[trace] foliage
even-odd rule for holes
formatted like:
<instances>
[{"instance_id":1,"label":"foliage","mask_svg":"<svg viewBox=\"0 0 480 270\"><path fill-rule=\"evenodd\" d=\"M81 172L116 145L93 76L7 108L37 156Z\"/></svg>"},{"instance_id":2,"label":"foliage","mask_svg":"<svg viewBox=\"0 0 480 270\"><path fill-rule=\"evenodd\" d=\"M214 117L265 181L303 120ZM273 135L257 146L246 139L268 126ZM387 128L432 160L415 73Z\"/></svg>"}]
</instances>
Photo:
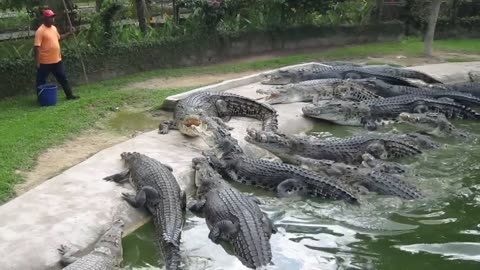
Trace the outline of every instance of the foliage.
<instances>
[{"instance_id":1,"label":"foliage","mask_svg":"<svg viewBox=\"0 0 480 270\"><path fill-rule=\"evenodd\" d=\"M312 14L312 20L315 25L336 25L345 24L350 25L363 24L368 23L371 17L373 10L375 6L375 1L367 0L351 0L344 2L339 2L332 4L328 10L325 14L317 13Z\"/></svg>"}]
</instances>

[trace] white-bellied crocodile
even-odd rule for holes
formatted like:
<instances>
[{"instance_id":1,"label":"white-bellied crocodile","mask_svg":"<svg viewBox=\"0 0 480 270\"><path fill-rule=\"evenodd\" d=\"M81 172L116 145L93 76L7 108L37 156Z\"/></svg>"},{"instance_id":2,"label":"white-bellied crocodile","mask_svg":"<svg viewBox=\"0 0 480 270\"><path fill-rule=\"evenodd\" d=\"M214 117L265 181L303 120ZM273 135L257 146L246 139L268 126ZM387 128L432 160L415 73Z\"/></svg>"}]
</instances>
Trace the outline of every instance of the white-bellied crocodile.
<instances>
[{"instance_id":1,"label":"white-bellied crocodile","mask_svg":"<svg viewBox=\"0 0 480 270\"><path fill-rule=\"evenodd\" d=\"M331 67L327 66L315 66L308 69L283 70L279 70L272 73L273 74L266 75L267 80L262 81L262 84L279 85L292 83L296 83L304 81L323 79L352 79L375 78L379 79L392 84L410 86L415 86L415 84L403 78L376 72L372 70L369 70L364 67L340 66L335 66Z\"/></svg>"},{"instance_id":2,"label":"white-bellied crocodile","mask_svg":"<svg viewBox=\"0 0 480 270\"><path fill-rule=\"evenodd\" d=\"M198 128L208 128L205 124L203 119L206 117L214 117L219 118L226 122L233 116L251 117L262 121L264 130L277 130L278 126L278 115L276 110L268 104L261 103L255 100L235 94L224 92L200 92L191 94L177 103L174 112L174 119L162 122L159 127L159 133L164 134L168 133L169 129L177 129L183 134L194 137L198 136Z\"/></svg>"},{"instance_id":3,"label":"white-bellied crocodile","mask_svg":"<svg viewBox=\"0 0 480 270\"><path fill-rule=\"evenodd\" d=\"M353 79L372 78L376 78L395 85L415 86L415 84L403 78L381 73L361 67L343 66L315 66L308 69L280 70L273 72L272 74L266 75L267 80L263 80L262 84L279 85L294 83L311 80L335 78L340 79Z\"/></svg>"},{"instance_id":4,"label":"white-bellied crocodile","mask_svg":"<svg viewBox=\"0 0 480 270\"><path fill-rule=\"evenodd\" d=\"M62 255L61 262L64 267L63 270L112 270L119 269L123 259L123 254L122 239L124 223L122 219L116 219L109 228L96 243L93 250L85 256L78 258L74 256L75 250L65 245L61 245L58 251Z\"/></svg>"},{"instance_id":5,"label":"white-bellied crocodile","mask_svg":"<svg viewBox=\"0 0 480 270\"><path fill-rule=\"evenodd\" d=\"M360 164L363 160L362 154L368 153L377 159L385 160L390 159L418 155L422 153L420 149L393 136L368 134L353 136L345 138L338 138L316 139L305 136L290 136L275 132L258 131L252 128L248 128L245 140L250 143L267 150L281 159L286 162L292 163L291 158L296 155L314 159L323 159L350 164Z\"/></svg>"},{"instance_id":6,"label":"white-bellied crocodile","mask_svg":"<svg viewBox=\"0 0 480 270\"><path fill-rule=\"evenodd\" d=\"M448 118L471 119L480 119L480 114L470 108L460 104L411 95L404 95L395 97L373 100L369 100L360 102L335 100L323 102L322 104L311 105L302 108L304 116L325 120L342 125L365 126L370 130L375 130L378 124L384 124L389 120L398 121L399 114L404 112L411 113L436 112L442 113Z\"/></svg>"},{"instance_id":7,"label":"white-bellied crocodile","mask_svg":"<svg viewBox=\"0 0 480 270\"><path fill-rule=\"evenodd\" d=\"M184 221L183 216L186 205L186 199L185 192L181 190L173 174L171 167L145 155L135 152L124 152L120 155L128 170L104 178L104 180L119 183L123 183L129 181L136 190L136 195L122 193L122 197L132 206L136 208L145 206L152 215L155 228L155 240L165 261L166 269L171 270L178 269L181 262L180 249L180 240Z\"/></svg>"},{"instance_id":8,"label":"white-bellied crocodile","mask_svg":"<svg viewBox=\"0 0 480 270\"><path fill-rule=\"evenodd\" d=\"M251 157L247 156L238 144L238 141L228 134L222 132L222 135L215 135L214 139L222 153L218 159L215 154L209 153L203 153L215 169L232 180L243 184L261 187L268 190L275 191L279 197L296 196L309 196L337 200L344 200L349 203L353 204L357 204L358 200L349 188L333 178L325 177L317 173L306 169L281 162Z\"/></svg>"},{"instance_id":9,"label":"white-bellied crocodile","mask_svg":"<svg viewBox=\"0 0 480 270\"><path fill-rule=\"evenodd\" d=\"M239 260L246 266L253 269L257 269L269 265L272 259L270 240L271 235L274 231L273 224L266 214L262 212L258 205L259 201L256 197L246 195L234 188L229 184L211 167L206 158L195 158L191 161L195 172L194 182L197 187L196 200L189 208L194 213L202 213L210 230L209 239L217 244L222 240L230 244L233 248L234 253Z\"/></svg>"},{"instance_id":10,"label":"white-bellied crocodile","mask_svg":"<svg viewBox=\"0 0 480 270\"><path fill-rule=\"evenodd\" d=\"M442 99L450 99L458 103L465 105L473 105L477 106L480 105L480 98L474 96L469 93L459 92L461 91L435 89L428 87L413 87L394 85L389 84L377 79L368 78L370 79L355 80L355 82L361 85L372 92L382 97L392 97L404 95L416 95L425 97L429 98Z\"/></svg>"},{"instance_id":11,"label":"white-bellied crocodile","mask_svg":"<svg viewBox=\"0 0 480 270\"><path fill-rule=\"evenodd\" d=\"M266 95L265 99L268 104L290 103L297 102L309 102L313 101L315 103L320 100L329 100L334 99L358 101L381 98L367 89L351 80L335 79L319 79L284 85L269 89L260 89L255 92Z\"/></svg>"}]
</instances>

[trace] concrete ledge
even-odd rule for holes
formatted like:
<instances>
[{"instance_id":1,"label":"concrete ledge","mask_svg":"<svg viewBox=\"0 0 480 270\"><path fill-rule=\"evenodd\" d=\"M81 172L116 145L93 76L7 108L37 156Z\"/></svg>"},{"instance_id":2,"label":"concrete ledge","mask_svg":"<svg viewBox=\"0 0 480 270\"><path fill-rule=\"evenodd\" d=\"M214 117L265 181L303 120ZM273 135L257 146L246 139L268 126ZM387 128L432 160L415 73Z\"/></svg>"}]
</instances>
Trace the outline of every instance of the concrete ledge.
<instances>
[{"instance_id":1,"label":"concrete ledge","mask_svg":"<svg viewBox=\"0 0 480 270\"><path fill-rule=\"evenodd\" d=\"M466 62L462 63L455 63L433 64L420 66L410 67L406 68L423 72L429 74L435 78L445 83L455 83L469 81L471 80L471 74L480 74L480 62Z\"/></svg>"}]
</instances>

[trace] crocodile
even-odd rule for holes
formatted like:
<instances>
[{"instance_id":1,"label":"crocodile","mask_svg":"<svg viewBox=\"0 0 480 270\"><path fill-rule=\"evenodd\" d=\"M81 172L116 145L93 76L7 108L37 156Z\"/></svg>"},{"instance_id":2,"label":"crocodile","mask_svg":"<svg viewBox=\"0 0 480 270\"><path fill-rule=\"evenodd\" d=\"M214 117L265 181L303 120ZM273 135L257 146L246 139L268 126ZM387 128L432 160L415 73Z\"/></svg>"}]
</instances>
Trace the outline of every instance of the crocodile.
<instances>
[{"instance_id":1,"label":"crocodile","mask_svg":"<svg viewBox=\"0 0 480 270\"><path fill-rule=\"evenodd\" d=\"M294 156L293 159L302 167L319 172L323 172L330 176L334 176L347 183L354 186L362 186L371 192L375 192L381 195L390 195L409 200L422 198L423 194L415 187L398 175L388 173L387 174L382 166L372 168L345 164L346 163L339 163L329 160L322 160L307 158L299 156Z\"/></svg>"},{"instance_id":2,"label":"crocodile","mask_svg":"<svg viewBox=\"0 0 480 270\"><path fill-rule=\"evenodd\" d=\"M381 74L385 74L398 77L412 79L420 80L426 83L431 84L445 84L437 79L425 73L419 71L402 68L395 67L387 65L367 65L362 67L367 70L376 72Z\"/></svg>"},{"instance_id":3,"label":"crocodile","mask_svg":"<svg viewBox=\"0 0 480 270\"><path fill-rule=\"evenodd\" d=\"M366 69L363 67L341 66L315 66L308 69L283 70L279 70L267 75L266 76L266 80L262 81L262 84L275 85L282 85L292 83L297 83L303 81L321 79L337 78L338 79L352 79L371 78L373 77L395 85L416 86L415 84L403 78L379 73Z\"/></svg>"},{"instance_id":4,"label":"crocodile","mask_svg":"<svg viewBox=\"0 0 480 270\"><path fill-rule=\"evenodd\" d=\"M358 164L362 162L364 153L369 153L375 158L384 160L417 155L422 154L421 150L414 146L401 140L397 139L392 136L386 136L369 134L353 136L345 138L339 138L317 139L305 136L289 136L284 134L271 132L259 131L253 128L249 128L245 137L246 141L264 149L279 157L283 161L291 163L292 156L297 155L314 159L324 159L351 164Z\"/></svg>"},{"instance_id":5,"label":"crocodile","mask_svg":"<svg viewBox=\"0 0 480 270\"><path fill-rule=\"evenodd\" d=\"M119 269L123 259L123 254L122 239L124 223L122 219L116 219L109 228L96 243L93 250L85 256L78 258L74 256L75 250L65 245L61 245L58 250L61 256L61 264L66 267L62 269L71 270L110 270Z\"/></svg>"},{"instance_id":6,"label":"crocodile","mask_svg":"<svg viewBox=\"0 0 480 270\"><path fill-rule=\"evenodd\" d=\"M179 265L181 261L180 252L180 241L183 224L183 212L186 207L186 197L185 192L181 190L172 172L173 168L143 154L135 152L122 152L121 159L125 162L127 169L119 173L104 178L104 180L119 183L124 183L130 180L131 185L136 189L136 195L126 193L122 193L122 198L135 208L146 207L152 216L155 228L156 242L165 261L166 269L179 269Z\"/></svg>"},{"instance_id":7,"label":"crocodile","mask_svg":"<svg viewBox=\"0 0 480 270\"><path fill-rule=\"evenodd\" d=\"M358 199L348 187L337 181L333 178L325 177L312 171L296 166L277 161L262 159L251 157L245 154L242 148L238 145L238 141L229 134L223 133L223 135L215 135L214 139L220 152L219 157L211 151L203 152L203 154L214 168L231 180L247 185L255 186L272 191L276 191L278 197L301 196L306 196L337 200L343 200L351 204L359 204Z\"/></svg>"},{"instance_id":8,"label":"crocodile","mask_svg":"<svg viewBox=\"0 0 480 270\"><path fill-rule=\"evenodd\" d=\"M459 83L456 83L446 84L447 88L451 90L466 93L468 93L478 98L480 98L480 82L463 82Z\"/></svg>"},{"instance_id":9,"label":"crocodile","mask_svg":"<svg viewBox=\"0 0 480 270\"><path fill-rule=\"evenodd\" d=\"M412 113L435 112L443 113L447 118L472 119L480 119L480 114L468 107L457 103L438 100L412 95L399 96L375 100L369 100L360 102L335 100L325 102L321 104L307 106L302 108L302 111L305 116L314 118L321 119L342 125L363 126L370 130L376 129L379 124L383 125L389 123L389 120L398 121L399 114L403 112Z\"/></svg>"},{"instance_id":10,"label":"crocodile","mask_svg":"<svg viewBox=\"0 0 480 270\"><path fill-rule=\"evenodd\" d=\"M268 104L272 104L300 102L309 102L313 101L315 103L319 100L325 100L334 99L360 101L372 99L382 98L358 84L350 80L334 79L320 79L318 80L311 80L282 86L270 89L260 89L255 92L260 94L269 95L264 99Z\"/></svg>"},{"instance_id":11,"label":"crocodile","mask_svg":"<svg viewBox=\"0 0 480 270\"><path fill-rule=\"evenodd\" d=\"M192 162L195 173L195 184L197 187L196 199L188 209L194 213L202 213L210 230L208 237L213 242L217 244L222 240L230 244L233 248L234 253L239 260L248 268L256 269L267 266L271 263L272 257L270 238L272 234L275 230L271 221L265 213L261 211L258 205L261 202L255 197L246 195L240 192L225 181L218 172L213 169L205 157L194 158Z\"/></svg>"},{"instance_id":12,"label":"crocodile","mask_svg":"<svg viewBox=\"0 0 480 270\"><path fill-rule=\"evenodd\" d=\"M381 80L369 78L367 79L356 80L356 82L377 95L384 97L392 97L404 95L416 95L430 98L439 99L448 99L464 105L476 105L476 106L480 105L480 98L474 96L468 93L461 92L452 90L435 90L429 87L424 87L420 88L387 84Z\"/></svg>"},{"instance_id":13,"label":"crocodile","mask_svg":"<svg viewBox=\"0 0 480 270\"><path fill-rule=\"evenodd\" d=\"M268 104L264 104L252 99L231 93L223 92L199 92L191 94L177 103L174 112L173 120L163 121L159 127L159 133L164 134L168 133L170 129L177 129L186 136L195 137L199 136L197 128L208 128L204 123L205 117L214 117L219 118L226 122L230 120L232 116L239 116L255 118L262 121L263 129L268 130L276 130L278 127L278 114L276 110Z\"/></svg>"},{"instance_id":14,"label":"crocodile","mask_svg":"<svg viewBox=\"0 0 480 270\"><path fill-rule=\"evenodd\" d=\"M426 113L401 113L399 116L400 121L402 122L420 129L419 133L420 132L439 137L469 137L465 131L458 129L446 118L444 114L438 113Z\"/></svg>"}]
</instances>

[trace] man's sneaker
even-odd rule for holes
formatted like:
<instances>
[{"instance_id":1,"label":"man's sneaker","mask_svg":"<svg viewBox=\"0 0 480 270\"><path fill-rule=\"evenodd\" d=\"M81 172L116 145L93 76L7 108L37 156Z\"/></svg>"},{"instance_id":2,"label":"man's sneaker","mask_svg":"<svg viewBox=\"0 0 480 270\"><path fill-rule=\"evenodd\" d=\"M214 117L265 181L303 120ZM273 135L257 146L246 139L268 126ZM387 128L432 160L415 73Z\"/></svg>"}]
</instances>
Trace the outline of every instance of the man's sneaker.
<instances>
[{"instance_id":1,"label":"man's sneaker","mask_svg":"<svg viewBox=\"0 0 480 270\"><path fill-rule=\"evenodd\" d=\"M67 100L73 100L78 99L81 97L73 95L68 97L67 96Z\"/></svg>"}]
</instances>

